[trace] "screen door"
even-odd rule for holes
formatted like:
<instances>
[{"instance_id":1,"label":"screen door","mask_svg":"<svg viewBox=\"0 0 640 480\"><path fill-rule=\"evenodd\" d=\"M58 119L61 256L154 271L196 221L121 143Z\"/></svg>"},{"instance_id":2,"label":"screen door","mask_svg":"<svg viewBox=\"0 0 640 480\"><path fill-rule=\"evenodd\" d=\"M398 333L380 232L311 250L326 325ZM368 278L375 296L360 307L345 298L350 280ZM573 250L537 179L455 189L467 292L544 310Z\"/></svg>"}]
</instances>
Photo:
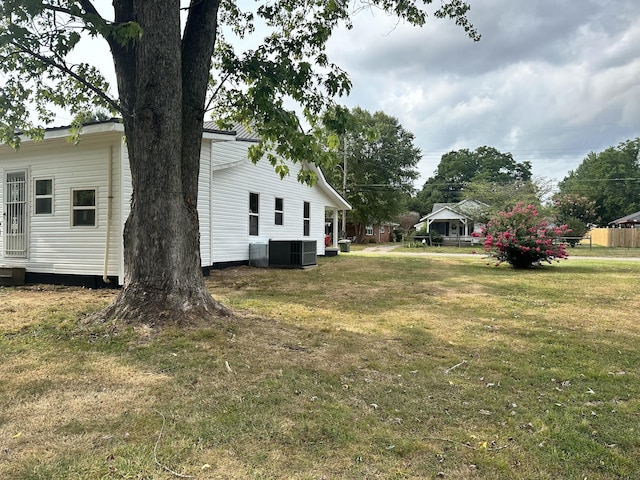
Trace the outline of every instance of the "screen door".
<instances>
[{"instance_id":1,"label":"screen door","mask_svg":"<svg viewBox=\"0 0 640 480\"><path fill-rule=\"evenodd\" d=\"M6 257L26 257L27 249L27 226L26 222L27 206L27 194L26 171L6 172L5 184L4 234L5 232L4 245L4 253Z\"/></svg>"}]
</instances>

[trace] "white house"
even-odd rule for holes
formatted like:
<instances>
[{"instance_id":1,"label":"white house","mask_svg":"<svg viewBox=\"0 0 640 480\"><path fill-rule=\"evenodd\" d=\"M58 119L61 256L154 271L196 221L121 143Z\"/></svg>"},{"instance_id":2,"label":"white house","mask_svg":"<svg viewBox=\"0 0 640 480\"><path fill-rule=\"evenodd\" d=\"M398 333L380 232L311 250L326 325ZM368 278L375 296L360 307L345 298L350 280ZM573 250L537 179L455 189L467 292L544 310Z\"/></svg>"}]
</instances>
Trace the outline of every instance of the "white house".
<instances>
[{"instance_id":1,"label":"white house","mask_svg":"<svg viewBox=\"0 0 640 480\"><path fill-rule=\"evenodd\" d=\"M471 242L474 241L472 233L478 230L480 225L475 223L473 219L481 212L486 210L488 206L481 202L469 199L456 203L435 203L432 209L432 212L421 218L419 223L415 224L414 227L417 231L424 229L427 233L432 232L436 232L442 236L444 240Z\"/></svg>"},{"instance_id":2,"label":"white house","mask_svg":"<svg viewBox=\"0 0 640 480\"><path fill-rule=\"evenodd\" d=\"M79 145L68 143L68 128L47 129L44 140L37 142L24 138L18 151L0 145L0 214L0 266L25 268L27 281L49 281L87 284L87 279L120 283L124 276L122 235L131 196L130 173L123 126L117 120L85 125ZM325 218L328 209L333 217L333 225L337 225L337 212L351 207L326 181L321 171L313 166L318 175L318 183L312 187L299 183L295 177L301 166L291 163L289 176L281 180L268 162L251 163L246 152L254 139L239 137L236 133L205 128L202 143L198 206L200 225L202 266L206 270L212 267L249 262L250 244L265 244L270 240L292 240L315 241L316 255L325 255Z\"/></svg>"}]
</instances>

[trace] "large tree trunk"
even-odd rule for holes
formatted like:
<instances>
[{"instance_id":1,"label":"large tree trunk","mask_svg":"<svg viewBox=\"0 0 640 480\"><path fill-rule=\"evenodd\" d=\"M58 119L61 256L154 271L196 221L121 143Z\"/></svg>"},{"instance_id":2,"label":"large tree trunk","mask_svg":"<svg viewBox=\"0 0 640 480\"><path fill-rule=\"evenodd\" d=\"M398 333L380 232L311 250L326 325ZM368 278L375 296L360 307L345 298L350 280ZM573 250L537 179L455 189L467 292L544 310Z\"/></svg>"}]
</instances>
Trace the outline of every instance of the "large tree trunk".
<instances>
[{"instance_id":1,"label":"large tree trunk","mask_svg":"<svg viewBox=\"0 0 640 480\"><path fill-rule=\"evenodd\" d=\"M183 324L230 313L212 298L205 286L201 268L198 215L197 210L198 178L202 132L203 111L211 56L215 39L217 2L196 2L200 11L189 13L191 25L198 24L192 19L195 14L201 22L213 22L212 31L187 25L190 58L184 64L180 25L180 0L115 0L116 21L136 21L143 29L143 35L129 47L111 44L115 62L133 185L130 214L124 230L124 257L125 275L123 288L115 301L105 312L105 316L136 323L160 324L165 323Z\"/></svg>"}]
</instances>

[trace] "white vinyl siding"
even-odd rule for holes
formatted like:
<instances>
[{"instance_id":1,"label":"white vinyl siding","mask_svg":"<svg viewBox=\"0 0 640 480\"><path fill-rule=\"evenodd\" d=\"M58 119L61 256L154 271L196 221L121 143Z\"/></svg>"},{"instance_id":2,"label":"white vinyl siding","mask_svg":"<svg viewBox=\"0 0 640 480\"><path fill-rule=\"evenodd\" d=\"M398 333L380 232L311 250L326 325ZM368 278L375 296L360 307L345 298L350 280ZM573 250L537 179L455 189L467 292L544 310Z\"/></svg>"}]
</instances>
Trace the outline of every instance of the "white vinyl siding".
<instances>
[{"instance_id":1,"label":"white vinyl siding","mask_svg":"<svg viewBox=\"0 0 640 480\"><path fill-rule=\"evenodd\" d=\"M28 259L11 259L12 265L25 267L29 272L42 273L92 275L101 276L104 268L107 216L107 172L111 148L113 149L112 188L113 202L112 225L110 236L109 276L120 274L118 266L121 252L122 229L117 227L121 222L120 212L117 206L122 194L119 161L122 132L110 132L91 137L82 137L80 144L72 145L63 137L37 142L23 142L19 151L14 151L5 146L0 146L0 164L4 172L12 171L19 167L28 167L32 179L54 178L53 191L52 215L30 215L28 219L29 229ZM90 187L96 189L96 227L84 228L71 227L72 189L85 189ZM29 202L35 202L34 195L28 195ZM34 212L34 205L29 205L28 212ZM2 263L2 249L0 249L0 263Z\"/></svg>"},{"instance_id":2,"label":"white vinyl siding","mask_svg":"<svg viewBox=\"0 0 640 480\"><path fill-rule=\"evenodd\" d=\"M24 171L26 177L27 255L23 258L7 258L4 254L6 239L4 219L0 231L0 262L25 267L27 272L103 276L105 245L109 241L108 276L118 276L120 282L125 281L122 238L125 221L129 213L132 190L129 163L121 125L105 124L91 127L90 132L83 134L79 145L68 144L64 131L51 131L42 142L24 141L19 151L0 145L0 198L4 200L6 176L8 172ZM323 179L313 188L296 181L300 165L290 164L290 175L281 180L269 163L264 160L255 165L247 159L247 149L252 143L232 140L228 141L205 134L201 157L198 206L202 264L206 266L221 263L248 260L249 243L303 238L303 202L309 202L309 239L316 240L318 254L324 254L325 207L341 207L340 199L330 187L321 186ZM95 189L95 227L72 227L73 191ZM35 214L35 180L51 179L51 214ZM261 223L258 236L250 237L247 210L249 191L260 194ZM276 198L282 199L282 225L275 225ZM0 204L0 219L7 212L3 200ZM42 192L48 191L48 182L44 182ZM109 183L109 165L111 165L111 187ZM49 199L48 194L42 193L41 199Z\"/></svg>"},{"instance_id":3,"label":"white vinyl siding","mask_svg":"<svg viewBox=\"0 0 640 480\"><path fill-rule=\"evenodd\" d=\"M298 164L289 163L290 175L281 180L267 160L254 164L246 158L250 142L235 141L214 143L212 147L213 153L212 162L213 168L211 195L215 200L212 204L212 249L214 263L224 262L245 261L249 258L249 243L266 243L270 240L291 240L295 239L316 240L318 255L324 254L324 240L325 206L332 206L332 201L318 187L310 187L297 181L297 174L300 168ZM249 236L249 216L247 212L247 204L250 192L260 192L260 217L270 220L260 222L259 236ZM289 214L283 214L282 225L275 225L276 198L282 198L284 207ZM304 236L304 201L309 202L309 237Z\"/></svg>"},{"instance_id":4,"label":"white vinyl siding","mask_svg":"<svg viewBox=\"0 0 640 480\"><path fill-rule=\"evenodd\" d=\"M204 267L212 265L211 254L211 242L210 238L211 232L211 205L212 199L210 198L209 191L211 179L211 150L209 146L210 141L203 141L201 151L199 176L198 187L199 192L198 201L198 213L200 229L200 247L201 263Z\"/></svg>"}]
</instances>

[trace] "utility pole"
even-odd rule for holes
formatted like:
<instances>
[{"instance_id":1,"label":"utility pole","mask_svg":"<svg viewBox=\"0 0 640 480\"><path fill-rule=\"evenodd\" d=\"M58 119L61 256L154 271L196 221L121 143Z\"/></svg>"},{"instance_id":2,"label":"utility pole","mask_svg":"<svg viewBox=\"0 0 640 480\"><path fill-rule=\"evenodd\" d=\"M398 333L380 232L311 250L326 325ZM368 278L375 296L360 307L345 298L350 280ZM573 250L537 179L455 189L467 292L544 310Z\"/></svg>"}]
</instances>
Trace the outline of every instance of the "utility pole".
<instances>
[{"instance_id":1,"label":"utility pole","mask_svg":"<svg viewBox=\"0 0 640 480\"><path fill-rule=\"evenodd\" d=\"M347 199L347 138L346 133L344 137L343 156L343 182L342 195L345 200ZM342 214L342 221L341 234L344 239L346 236L346 215L347 211L343 209Z\"/></svg>"}]
</instances>

